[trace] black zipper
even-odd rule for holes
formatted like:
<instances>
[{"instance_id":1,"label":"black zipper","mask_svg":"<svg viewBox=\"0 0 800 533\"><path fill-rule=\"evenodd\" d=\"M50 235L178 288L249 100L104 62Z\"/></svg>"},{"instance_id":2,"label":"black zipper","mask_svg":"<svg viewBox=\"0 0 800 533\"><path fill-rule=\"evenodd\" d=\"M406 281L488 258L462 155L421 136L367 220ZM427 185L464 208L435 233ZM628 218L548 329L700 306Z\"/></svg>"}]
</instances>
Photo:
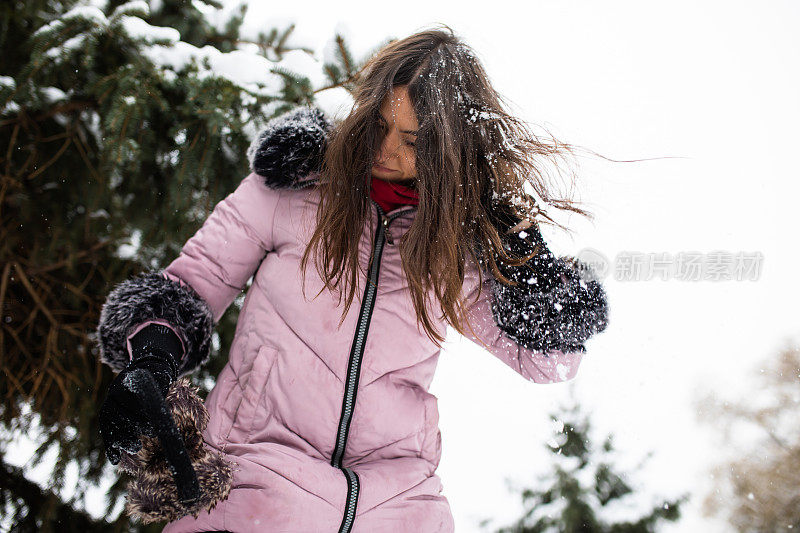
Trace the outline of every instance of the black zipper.
<instances>
[{"instance_id":1,"label":"black zipper","mask_svg":"<svg viewBox=\"0 0 800 533\"><path fill-rule=\"evenodd\" d=\"M373 260L369 272L369 278L365 287L355 335L351 348L340 420L331 461L331 465L342 470L348 483L348 489L343 519L338 533L349 533L353 526L360 487L358 475L350 468L341 466L346 446L349 429L355 403L362 358L375 301L381 257L385 240L385 232L390 222L405 212L396 213L390 217L385 216L382 208L373 200L378 213L379 224L376 233L372 253Z\"/></svg>"}]
</instances>

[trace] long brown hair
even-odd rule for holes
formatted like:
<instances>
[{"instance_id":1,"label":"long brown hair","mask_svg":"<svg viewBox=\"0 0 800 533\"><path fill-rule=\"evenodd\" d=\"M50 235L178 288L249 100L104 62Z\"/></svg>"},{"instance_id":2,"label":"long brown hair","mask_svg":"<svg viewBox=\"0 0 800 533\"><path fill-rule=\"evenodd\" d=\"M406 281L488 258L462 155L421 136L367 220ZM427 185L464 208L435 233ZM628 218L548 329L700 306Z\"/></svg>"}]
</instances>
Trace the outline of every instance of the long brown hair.
<instances>
[{"instance_id":1,"label":"long brown hair","mask_svg":"<svg viewBox=\"0 0 800 533\"><path fill-rule=\"evenodd\" d=\"M462 292L468 258L479 265L479 280L483 280L482 268L488 268L498 280L508 285L515 285L498 271L496 258L515 267L531 259L506 253L499 234L525 218L535 224L543 217L553 223L541 203L592 217L569 199L552 197L540 157L555 159L573 150L569 144L537 138L522 121L505 112L502 97L492 88L485 71L473 52L444 24L445 30L426 30L392 42L375 54L357 74L353 109L329 134L318 185L320 197L316 228L301 260L304 288L306 263L312 250L316 250L316 267L327 289L338 288L346 271L342 293L349 290L340 326L358 288L359 270L358 243L368 216L371 168L383 137L378 120L380 106L394 86L406 86L419 123L416 144L417 193L420 199L413 222L400 241L401 258L419 324L438 347L444 340L431 321L428 312L431 291L439 303L443 319L463 335L468 305ZM540 201L523 189L525 181L530 184Z\"/></svg>"}]
</instances>

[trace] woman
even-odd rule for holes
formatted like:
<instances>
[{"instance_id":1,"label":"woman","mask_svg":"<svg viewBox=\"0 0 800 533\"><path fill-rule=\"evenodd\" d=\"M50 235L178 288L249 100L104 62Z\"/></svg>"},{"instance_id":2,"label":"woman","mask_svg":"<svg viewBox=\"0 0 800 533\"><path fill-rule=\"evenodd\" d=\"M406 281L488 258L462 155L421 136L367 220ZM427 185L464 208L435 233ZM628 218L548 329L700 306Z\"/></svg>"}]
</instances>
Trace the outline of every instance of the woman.
<instances>
[{"instance_id":1,"label":"woman","mask_svg":"<svg viewBox=\"0 0 800 533\"><path fill-rule=\"evenodd\" d=\"M543 199L550 200L532 156L557 153L557 149L526 137L520 123L504 112L477 58L450 31L429 30L392 43L379 52L359 74L352 113L333 127L318 109L304 107L273 120L254 142L249 153L252 171L217 207L168 268L124 281L107 296L98 328L102 360L122 374L138 367L150 370L163 388L200 366L208 356L212 328L252 276L226 363L206 401L211 420L203 433L205 444L236 464L232 490L213 510L171 522L163 531L453 531L453 518L436 471L442 451L436 397L428 392L448 324L534 383L551 383L574 378L588 338L607 327L607 300L599 282L581 278L578 261L553 256L542 241L536 217L545 216L522 185L528 179ZM116 464L122 453L135 453L148 422L109 396L101 415L109 459ZM559 206L583 213L566 201Z\"/></svg>"}]
</instances>

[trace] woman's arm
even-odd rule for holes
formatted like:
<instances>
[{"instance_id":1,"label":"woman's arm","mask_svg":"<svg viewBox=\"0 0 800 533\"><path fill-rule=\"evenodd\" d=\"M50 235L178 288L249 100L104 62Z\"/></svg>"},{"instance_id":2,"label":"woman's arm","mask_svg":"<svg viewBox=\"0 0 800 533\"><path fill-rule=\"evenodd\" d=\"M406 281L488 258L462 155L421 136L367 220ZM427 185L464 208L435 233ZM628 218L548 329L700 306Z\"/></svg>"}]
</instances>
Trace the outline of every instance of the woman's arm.
<instances>
[{"instance_id":1,"label":"woman's arm","mask_svg":"<svg viewBox=\"0 0 800 533\"><path fill-rule=\"evenodd\" d=\"M122 282L109 295L102 310L97 332L100 348L100 359L118 372L125 368L131 357L129 340L151 323L166 325L180 337L184 353L179 372L182 376L200 366L209 356L212 329L258 267L266 254L274 248L272 228L282 189L300 189L318 169L330 123L319 109L308 107L299 107L271 120L254 140L248 151L251 172L240 184L235 191L219 202L201 228L186 242L177 258L161 272L150 272ZM147 328L148 342L158 342L153 336L154 328Z\"/></svg>"},{"instance_id":2,"label":"woman's arm","mask_svg":"<svg viewBox=\"0 0 800 533\"><path fill-rule=\"evenodd\" d=\"M482 346L528 380L538 383L551 383L569 380L575 376L585 350L585 340L607 328L608 307L605 292L598 280L582 279L581 269L587 267L575 259L555 257L546 246L537 227L528 223L520 223L510 233L500 234L508 248L517 255L530 254L538 244L538 253L525 265L514 267L499 265L501 272L508 278L518 282L514 287L503 285L490 272L483 270L483 282L477 302L477 267L473 266L468 274L474 277L470 286L476 287L467 297L470 304L468 315L472 331L467 330L467 338Z\"/></svg>"},{"instance_id":3,"label":"woman's arm","mask_svg":"<svg viewBox=\"0 0 800 533\"><path fill-rule=\"evenodd\" d=\"M248 279L254 274L267 252L273 250L272 229L274 214L280 199L280 191L268 188L259 175L252 173L245 177L236 190L218 203L201 227L184 245L179 255L164 270L144 273L122 282L110 292L102 309L97 332L101 350L101 360L119 373L131 359L130 339L150 323L166 324L181 338L184 351L179 373L185 374L199 367L207 358L210 352L212 329L235 298L245 287Z\"/></svg>"},{"instance_id":4,"label":"woman's arm","mask_svg":"<svg viewBox=\"0 0 800 533\"><path fill-rule=\"evenodd\" d=\"M236 190L217 204L212 213L203 225L184 245L179 255L162 273L173 281L190 285L209 306L216 324L237 295L245 289L246 282L255 272L266 253L273 250L272 230L275 212L280 200L281 191L267 188L258 174L251 173L241 183Z\"/></svg>"}]
</instances>

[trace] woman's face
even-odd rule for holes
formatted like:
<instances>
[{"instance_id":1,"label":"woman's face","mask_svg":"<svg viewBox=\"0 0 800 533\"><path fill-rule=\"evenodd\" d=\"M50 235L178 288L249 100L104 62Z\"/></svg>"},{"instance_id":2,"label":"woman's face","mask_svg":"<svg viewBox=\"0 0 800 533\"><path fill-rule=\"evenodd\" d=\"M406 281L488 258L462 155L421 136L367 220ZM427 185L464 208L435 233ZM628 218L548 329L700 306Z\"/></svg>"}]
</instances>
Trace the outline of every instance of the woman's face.
<instances>
[{"instance_id":1,"label":"woman's face","mask_svg":"<svg viewBox=\"0 0 800 533\"><path fill-rule=\"evenodd\" d=\"M416 178L415 160L416 156L415 147L418 122L411 103L406 86L395 86L384 100L381 107L379 120L383 136L372 170L372 176L388 181L396 181L411 180Z\"/></svg>"}]
</instances>

